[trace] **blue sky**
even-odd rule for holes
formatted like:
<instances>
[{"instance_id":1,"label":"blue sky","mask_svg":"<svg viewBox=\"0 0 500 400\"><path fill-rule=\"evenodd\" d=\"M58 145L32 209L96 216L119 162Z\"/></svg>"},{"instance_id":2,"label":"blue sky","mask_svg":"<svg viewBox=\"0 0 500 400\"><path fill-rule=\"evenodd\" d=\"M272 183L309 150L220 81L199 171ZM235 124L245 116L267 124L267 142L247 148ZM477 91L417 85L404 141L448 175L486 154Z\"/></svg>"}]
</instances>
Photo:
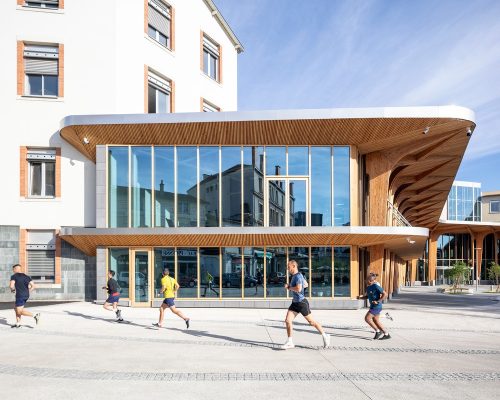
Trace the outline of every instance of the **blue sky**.
<instances>
[{"instance_id":1,"label":"blue sky","mask_svg":"<svg viewBox=\"0 0 500 400\"><path fill-rule=\"evenodd\" d=\"M496 173L500 158L500 1L472 1L446 0L442 1L362 0L215 0L218 7L245 47L245 52L239 56L239 110L307 108L406 106L443 105L453 104L469 107L475 111L477 127L470 142L456 179L481 181L483 191L500 190L500 179Z\"/></svg>"}]
</instances>

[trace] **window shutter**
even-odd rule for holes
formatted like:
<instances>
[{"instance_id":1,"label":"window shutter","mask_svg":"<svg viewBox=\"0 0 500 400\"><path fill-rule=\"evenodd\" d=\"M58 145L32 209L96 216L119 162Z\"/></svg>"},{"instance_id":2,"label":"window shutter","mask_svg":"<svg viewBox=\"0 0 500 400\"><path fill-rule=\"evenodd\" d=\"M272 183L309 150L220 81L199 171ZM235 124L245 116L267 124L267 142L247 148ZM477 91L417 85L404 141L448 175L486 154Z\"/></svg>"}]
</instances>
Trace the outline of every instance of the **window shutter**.
<instances>
[{"instance_id":1,"label":"window shutter","mask_svg":"<svg viewBox=\"0 0 500 400\"><path fill-rule=\"evenodd\" d=\"M28 274L33 276L48 277L54 277L55 273L55 250L27 250L27 254Z\"/></svg>"},{"instance_id":2,"label":"window shutter","mask_svg":"<svg viewBox=\"0 0 500 400\"><path fill-rule=\"evenodd\" d=\"M58 47L26 45L24 49L25 74L35 74L58 75L58 62L59 54Z\"/></svg>"},{"instance_id":3,"label":"window shutter","mask_svg":"<svg viewBox=\"0 0 500 400\"><path fill-rule=\"evenodd\" d=\"M149 1L148 8L148 23L155 29L167 37L170 37L169 16L169 10L166 5L160 5L159 2L153 1Z\"/></svg>"},{"instance_id":4,"label":"window shutter","mask_svg":"<svg viewBox=\"0 0 500 400\"><path fill-rule=\"evenodd\" d=\"M171 85L169 81L149 71L148 76L148 83L157 88L163 91L169 92L170 94L171 90Z\"/></svg>"},{"instance_id":5,"label":"window shutter","mask_svg":"<svg viewBox=\"0 0 500 400\"><path fill-rule=\"evenodd\" d=\"M56 150L52 149L28 149L26 158L29 160L56 161Z\"/></svg>"},{"instance_id":6,"label":"window shutter","mask_svg":"<svg viewBox=\"0 0 500 400\"><path fill-rule=\"evenodd\" d=\"M56 6L57 8L59 4L59 0L29 0L25 2L29 5L31 5L36 4L41 6L42 4Z\"/></svg>"},{"instance_id":7,"label":"window shutter","mask_svg":"<svg viewBox=\"0 0 500 400\"><path fill-rule=\"evenodd\" d=\"M217 57L219 57L219 46L204 36L203 39L203 45L205 49Z\"/></svg>"}]
</instances>

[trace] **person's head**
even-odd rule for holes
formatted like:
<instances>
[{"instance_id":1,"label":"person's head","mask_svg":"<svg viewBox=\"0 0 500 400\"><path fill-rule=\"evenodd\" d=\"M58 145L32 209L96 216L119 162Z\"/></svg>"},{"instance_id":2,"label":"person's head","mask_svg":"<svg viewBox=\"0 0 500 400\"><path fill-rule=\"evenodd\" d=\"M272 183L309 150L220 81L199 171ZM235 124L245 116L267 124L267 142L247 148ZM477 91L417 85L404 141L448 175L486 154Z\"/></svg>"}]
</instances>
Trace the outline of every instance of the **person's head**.
<instances>
[{"instance_id":1,"label":"person's head","mask_svg":"<svg viewBox=\"0 0 500 400\"><path fill-rule=\"evenodd\" d=\"M293 275L297 273L298 271L298 264L296 260L290 260L287 265L288 271L289 273Z\"/></svg>"},{"instance_id":2,"label":"person's head","mask_svg":"<svg viewBox=\"0 0 500 400\"><path fill-rule=\"evenodd\" d=\"M165 276L169 275L169 270L168 268L164 268L163 271L163 275Z\"/></svg>"},{"instance_id":3,"label":"person's head","mask_svg":"<svg viewBox=\"0 0 500 400\"><path fill-rule=\"evenodd\" d=\"M108 275L109 278L113 278L115 275L115 271L111 270L109 270Z\"/></svg>"},{"instance_id":4,"label":"person's head","mask_svg":"<svg viewBox=\"0 0 500 400\"><path fill-rule=\"evenodd\" d=\"M14 264L12 267L14 273L20 273L21 271L21 265L19 264Z\"/></svg>"},{"instance_id":5,"label":"person's head","mask_svg":"<svg viewBox=\"0 0 500 400\"><path fill-rule=\"evenodd\" d=\"M374 273L370 273L367 278L368 285L369 284L374 284L372 283L376 282L378 274Z\"/></svg>"}]
</instances>

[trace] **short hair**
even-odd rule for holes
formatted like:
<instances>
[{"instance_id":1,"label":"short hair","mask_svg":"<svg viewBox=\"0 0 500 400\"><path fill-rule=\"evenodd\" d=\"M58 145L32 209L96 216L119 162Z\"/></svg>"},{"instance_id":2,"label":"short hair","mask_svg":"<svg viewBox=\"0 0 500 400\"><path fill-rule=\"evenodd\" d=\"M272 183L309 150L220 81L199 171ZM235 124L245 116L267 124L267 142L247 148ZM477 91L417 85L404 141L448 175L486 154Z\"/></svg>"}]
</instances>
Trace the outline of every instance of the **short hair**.
<instances>
[{"instance_id":1,"label":"short hair","mask_svg":"<svg viewBox=\"0 0 500 400\"><path fill-rule=\"evenodd\" d=\"M369 281L373 281L376 280L376 279L378 275L379 274L373 273L369 273L368 278Z\"/></svg>"},{"instance_id":2,"label":"short hair","mask_svg":"<svg viewBox=\"0 0 500 400\"><path fill-rule=\"evenodd\" d=\"M110 270L109 273L109 275L110 273L113 278L115 275L115 271L114 270Z\"/></svg>"},{"instance_id":3,"label":"short hair","mask_svg":"<svg viewBox=\"0 0 500 400\"><path fill-rule=\"evenodd\" d=\"M298 263L295 259L291 259L290 261L289 259L289 264L293 264L294 266L298 268Z\"/></svg>"},{"instance_id":4,"label":"short hair","mask_svg":"<svg viewBox=\"0 0 500 400\"><path fill-rule=\"evenodd\" d=\"M168 268L164 268L163 270L163 274L165 275L169 274L169 269Z\"/></svg>"},{"instance_id":5,"label":"short hair","mask_svg":"<svg viewBox=\"0 0 500 400\"><path fill-rule=\"evenodd\" d=\"M12 269L14 269L19 266L20 268L21 266L22 265L18 263L13 265L12 264Z\"/></svg>"}]
</instances>

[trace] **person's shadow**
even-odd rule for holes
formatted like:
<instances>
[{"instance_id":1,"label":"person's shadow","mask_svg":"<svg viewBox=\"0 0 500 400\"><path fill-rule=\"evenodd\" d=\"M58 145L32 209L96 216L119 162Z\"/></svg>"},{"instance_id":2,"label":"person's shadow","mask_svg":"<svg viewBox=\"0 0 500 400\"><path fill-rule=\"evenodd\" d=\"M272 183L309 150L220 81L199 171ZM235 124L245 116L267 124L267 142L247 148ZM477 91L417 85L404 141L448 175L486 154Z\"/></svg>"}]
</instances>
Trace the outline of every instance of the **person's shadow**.
<instances>
[{"instance_id":1,"label":"person's shadow","mask_svg":"<svg viewBox=\"0 0 500 400\"><path fill-rule=\"evenodd\" d=\"M121 322L117 322L116 319L111 319L94 316L72 311L64 310L65 313L70 316L83 318L89 320L96 320L103 321L114 324L120 324L127 325L144 328L147 329L152 329L152 327L145 325L139 324L126 320L125 320Z\"/></svg>"},{"instance_id":2,"label":"person's shadow","mask_svg":"<svg viewBox=\"0 0 500 400\"><path fill-rule=\"evenodd\" d=\"M2 325L7 326L12 328L13 326L13 324L9 324L6 318L2 317L0 317L0 325ZM22 328L27 328L32 329L35 327L28 325L21 325Z\"/></svg>"}]
</instances>

